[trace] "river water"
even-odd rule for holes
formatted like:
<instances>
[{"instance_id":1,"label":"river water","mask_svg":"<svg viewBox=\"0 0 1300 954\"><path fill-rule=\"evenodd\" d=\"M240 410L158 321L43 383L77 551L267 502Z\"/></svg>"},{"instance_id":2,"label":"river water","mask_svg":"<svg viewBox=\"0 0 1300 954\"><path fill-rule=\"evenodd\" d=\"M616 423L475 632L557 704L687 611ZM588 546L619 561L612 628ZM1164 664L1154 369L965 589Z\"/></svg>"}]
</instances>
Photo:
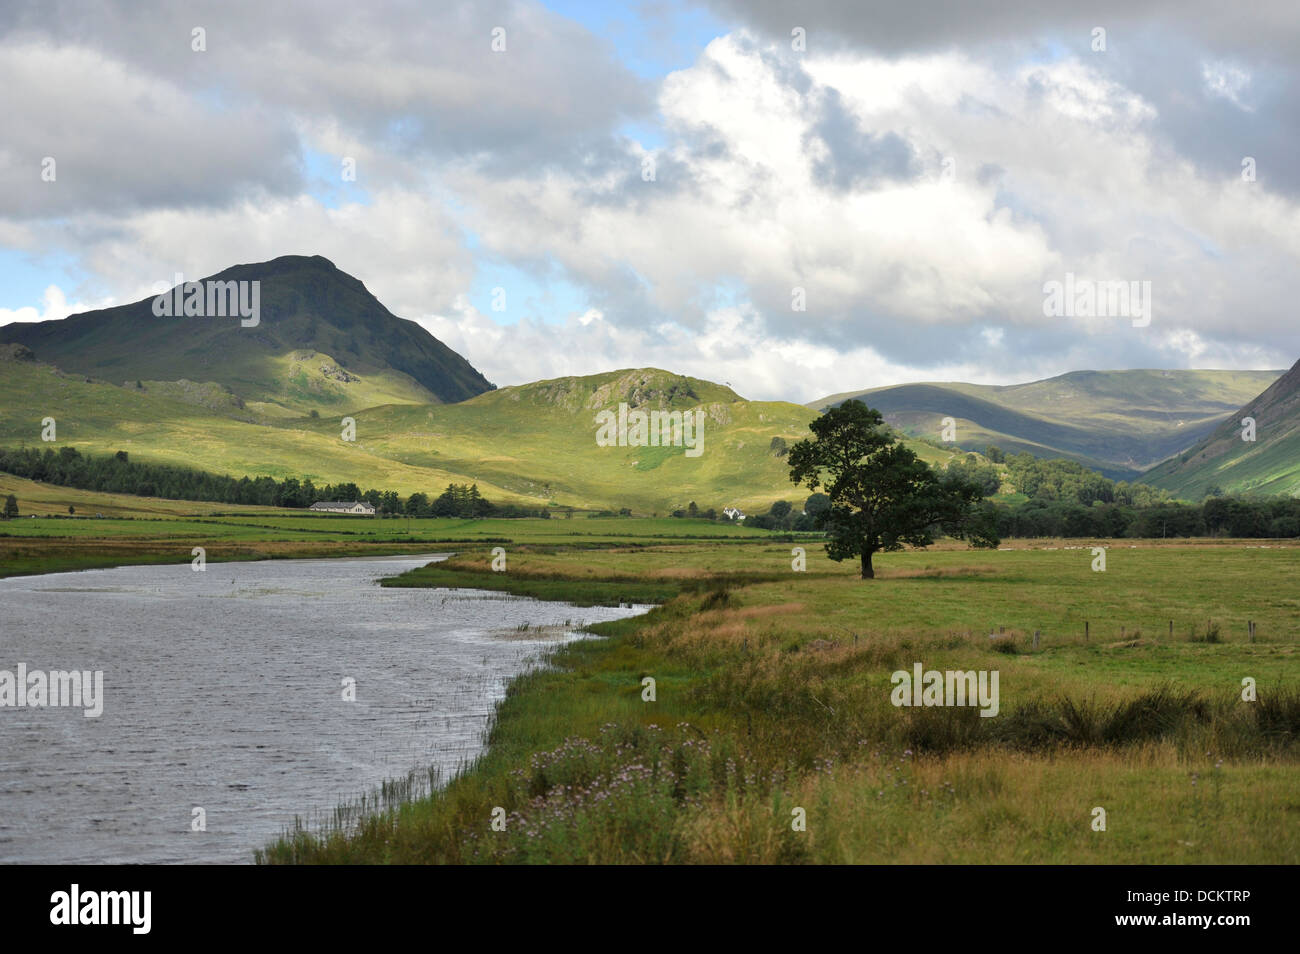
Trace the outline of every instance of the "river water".
<instances>
[{"instance_id":1,"label":"river water","mask_svg":"<svg viewBox=\"0 0 1300 954\"><path fill-rule=\"evenodd\" d=\"M88 719L81 708L0 706L0 863L244 862L295 820L325 817L339 804L409 772L435 766L444 779L481 752L488 719L506 684L588 623L636 615L647 607L582 608L473 590L384 589L375 582L441 556L211 563L201 573L187 565L119 568L0 580L0 671L103 670L103 712ZM354 701L345 700L347 680L354 680ZM201 817L207 830L191 830Z\"/></svg>"}]
</instances>

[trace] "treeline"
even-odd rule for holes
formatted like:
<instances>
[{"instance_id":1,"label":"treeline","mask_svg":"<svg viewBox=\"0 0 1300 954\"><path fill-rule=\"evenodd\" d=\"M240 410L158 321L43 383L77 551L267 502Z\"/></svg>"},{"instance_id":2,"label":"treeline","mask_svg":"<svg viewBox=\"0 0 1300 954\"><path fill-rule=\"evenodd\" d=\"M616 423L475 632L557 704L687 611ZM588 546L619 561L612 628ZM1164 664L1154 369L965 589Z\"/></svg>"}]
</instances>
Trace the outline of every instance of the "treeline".
<instances>
[{"instance_id":1,"label":"treeline","mask_svg":"<svg viewBox=\"0 0 1300 954\"><path fill-rule=\"evenodd\" d=\"M1111 480L1077 462L1063 459L1043 460L1024 452L1006 459L1009 479L1015 490L1030 498L1039 500L1073 502L1088 506L1098 502L1145 508L1171 502L1172 498L1168 491L1145 484Z\"/></svg>"},{"instance_id":2,"label":"treeline","mask_svg":"<svg viewBox=\"0 0 1300 954\"><path fill-rule=\"evenodd\" d=\"M791 502L784 500L774 502L766 513L748 515L742 519L745 526L772 530L795 531L814 531L816 515L830 506L829 496L822 493L813 493L805 502L801 511L797 511ZM701 510L693 500L686 508L673 511L670 516L677 518L699 518L724 522L739 522L734 518L713 509ZM619 515L630 515L630 510L620 510Z\"/></svg>"},{"instance_id":3,"label":"treeline","mask_svg":"<svg viewBox=\"0 0 1300 954\"><path fill-rule=\"evenodd\" d=\"M493 503L481 496L476 485L451 484L432 501L427 494L417 492L405 498L393 491L362 490L353 482L317 486L311 481L289 477L279 481L267 476L234 478L171 465L142 463L130 460L126 451L104 456L83 455L73 447L61 447L57 452L50 448L0 449L0 471L55 485L102 492L221 503L294 508L306 508L319 501L367 501L382 515L481 517L549 517L549 511Z\"/></svg>"},{"instance_id":4,"label":"treeline","mask_svg":"<svg viewBox=\"0 0 1300 954\"><path fill-rule=\"evenodd\" d=\"M392 499L385 493L380 509L382 513L402 514L414 517L459 517L464 518L505 517L509 518L530 517L550 518L550 512L545 509L533 509L510 505L494 504L481 496L476 484L450 484L442 494L430 501L425 493L417 492L404 500ZM367 495L361 499L371 500Z\"/></svg>"},{"instance_id":5,"label":"treeline","mask_svg":"<svg viewBox=\"0 0 1300 954\"><path fill-rule=\"evenodd\" d=\"M744 522L745 526L763 529L789 531L815 531L819 529L816 524L817 515L830 508L830 498L824 493L815 493L807 498L800 510L796 510L790 502L784 500L773 503L767 513L748 516Z\"/></svg>"},{"instance_id":6,"label":"treeline","mask_svg":"<svg viewBox=\"0 0 1300 954\"><path fill-rule=\"evenodd\" d=\"M1289 497L1227 497L1217 490L1200 505L1174 500L1167 491L1144 484L1112 480L1072 460L1036 458L1025 452L1007 458L994 446L985 455L990 461L1005 462L1009 489L1029 499L1013 503L994 503L1000 537L1111 537L1154 538L1219 536L1257 538L1300 536L1300 500ZM949 463L947 470L982 484L987 493L997 492L998 468L980 462L973 454Z\"/></svg>"},{"instance_id":7,"label":"treeline","mask_svg":"<svg viewBox=\"0 0 1300 954\"><path fill-rule=\"evenodd\" d=\"M1287 538L1300 536L1300 499L1285 497L1211 497L1202 503L1164 502L1142 507L1116 503L1097 502L1089 506L1071 502L1033 500L1011 505L994 503L999 535L1003 537L1107 537L1152 538L1217 536L1249 538Z\"/></svg>"},{"instance_id":8,"label":"treeline","mask_svg":"<svg viewBox=\"0 0 1300 954\"><path fill-rule=\"evenodd\" d=\"M1144 484L1115 481L1074 461L1062 459L1041 459L1024 452L1007 458L996 446L990 446L984 453L988 460L1006 465L1006 481L1012 491L1037 501L1074 503L1089 506L1097 502L1143 508L1171 502L1171 495L1167 491ZM992 463L983 463L972 453L954 460L945 467L946 472L974 482L990 497L1002 488L1004 474Z\"/></svg>"},{"instance_id":9,"label":"treeline","mask_svg":"<svg viewBox=\"0 0 1300 954\"><path fill-rule=\"evenodd\" d=\"M1097 501L1087 506L1076 501L1034 499L1018 503L986 501L984 506L993 509L997 534L1002 538L1154 538L1193 537L1285 538L1300 537L1300 499L1288 497L1221 497L1209 497L1202 505L1167 500L1145 505ZM802 514L785 501L774 503L768 513L750 516L744 520L744 526L786 531L817 531L815 516L830 505L825 494L814 494L805 501Z\"/></svg>"},{"instance_id":10,"label":"treeline","mask_svg":"<svg viewBox=\"0 0 1300 954\"><path fill-rule=\"evenodd\" d=\"M951 461L941 473L977 483L988 497L1003 490L1025 494L1029 499L1015 502L987 501L982 505L992 510L998 535L1003 538L1156 538L1185 537L1300 538L1300 499L1289 497L1225 497L1221 491L1198 504L1174 500L1167 491L1145 485L1112 480L1073 461L1037 459L1025 452L1008 458L994 446L989 448L984 457L1006 465L1005 472L971 454ZM773 530L814 531L816 515L830 505L825 494L813 494L803 503L802 514L786 501L775 502L767 513L746 517L744 525Z\"/></svg>"}]
</instances>

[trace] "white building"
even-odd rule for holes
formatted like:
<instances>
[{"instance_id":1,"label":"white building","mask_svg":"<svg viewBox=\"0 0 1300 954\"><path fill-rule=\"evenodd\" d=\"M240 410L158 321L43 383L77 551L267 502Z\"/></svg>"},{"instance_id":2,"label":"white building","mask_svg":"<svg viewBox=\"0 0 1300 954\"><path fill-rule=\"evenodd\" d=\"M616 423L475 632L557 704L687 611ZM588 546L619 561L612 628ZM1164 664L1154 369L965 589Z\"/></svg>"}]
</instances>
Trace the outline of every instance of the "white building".
<instances>
[{"instance_id":1,"label":"white building","mask_svg":"<svg viewBox=\"0 0 1300 954\"><path fill-rule=\"evenodd\" d=\"M315 512L320 512L349 515L373 515L377 512L375 507L365 501L323 501L312 504L309 509Z\"/></svg>"},{"instance_id":2,"label":"white building","mask_svg":"<svg viewBox=\"0 0 1300 954\"><path fill-rule=\"evenodd\" d=\"M724 516L731 520L742 521L744 520L746 515L738 508L734 507L726 507L722 512Z\"/></svg>"}]
</instances>

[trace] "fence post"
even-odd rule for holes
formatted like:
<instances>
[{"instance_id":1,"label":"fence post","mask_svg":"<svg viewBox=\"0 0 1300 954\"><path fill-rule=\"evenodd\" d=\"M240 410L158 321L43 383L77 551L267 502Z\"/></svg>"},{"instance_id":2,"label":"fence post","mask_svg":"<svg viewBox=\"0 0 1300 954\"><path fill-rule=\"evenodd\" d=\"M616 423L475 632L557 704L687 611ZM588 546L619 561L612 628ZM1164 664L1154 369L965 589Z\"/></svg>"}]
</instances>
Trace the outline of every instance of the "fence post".
<instances>
[{"instance_id":1,"label":"fence post","mask_svg":"<svg viewBox=\"0 0 1300 954\"><path fill-rule=\"evenodd\" d=\"M1033 636L1033 649L1036 650L1039 648L1040 631L1035 629Z\"/></svg>"}]
</instances>

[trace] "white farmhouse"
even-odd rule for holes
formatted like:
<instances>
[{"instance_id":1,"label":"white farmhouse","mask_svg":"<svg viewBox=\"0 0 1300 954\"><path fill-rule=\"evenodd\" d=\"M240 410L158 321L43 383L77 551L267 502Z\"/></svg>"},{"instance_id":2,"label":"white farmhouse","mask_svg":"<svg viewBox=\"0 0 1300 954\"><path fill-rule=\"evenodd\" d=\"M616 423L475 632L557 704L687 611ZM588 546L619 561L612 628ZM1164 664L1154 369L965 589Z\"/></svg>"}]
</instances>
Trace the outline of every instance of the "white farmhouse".
<instances>
[{"instance_id":1,"label":"white farmhouse","mask_svg":"<svg viewBox=\"0 0 1300 954\"><path fill-rule=\"evenodd\" d=\"M739 521L743 521L746 515L738 508L734 507L726 507L722 512L725 517L732 520Z\"/></svg>"},{"instance_id":2,"label":"white farmhouse","mask_svg":"<svg viewBox=\"0 0 1300 954\"><path fill-rule=\"evenodd\" d=\"M348 515L356 515L371 516L376 513L376 507L364 501L323 501L312 504L309 509L315 512L319 512Z\"/></svg>"}]
</instances>

